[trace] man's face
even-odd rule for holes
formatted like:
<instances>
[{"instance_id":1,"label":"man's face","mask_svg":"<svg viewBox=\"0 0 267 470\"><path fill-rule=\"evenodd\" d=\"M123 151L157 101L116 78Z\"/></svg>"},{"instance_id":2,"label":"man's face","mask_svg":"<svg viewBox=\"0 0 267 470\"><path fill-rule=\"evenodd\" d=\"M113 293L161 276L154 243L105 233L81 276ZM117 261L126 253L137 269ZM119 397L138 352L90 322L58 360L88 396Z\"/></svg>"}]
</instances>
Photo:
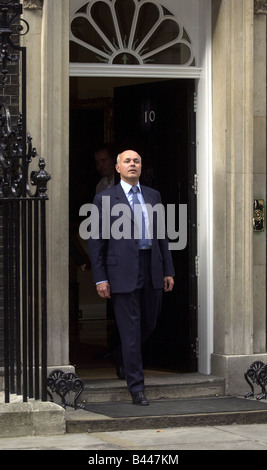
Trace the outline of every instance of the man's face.
<instances>
[{"instance_id":1,"label":"man's face","mask_svg":"<svg viewBox=\"0 0 267 470\"><path fill-rule=\"evenodd\" d=\"M120 160L116 167L117 172L120 174L122 180L126 181L130 184L135 185L138 181L141 174L141 159L137 152L131 150L127 150L120 154Z\"/></svg>"},{"instance_id":2,"label":"man's face","mask_svg":"<svg viewBox=\"0 0 267 470\"><path fill-rule=\"evenodd\" d=\"M103 151L99 151L95 153L95 162L97 171L99 172L102 177L110 177L113 175L114 171L114 164L112 159L104 149Z\"/></svg>"}]
</instances>

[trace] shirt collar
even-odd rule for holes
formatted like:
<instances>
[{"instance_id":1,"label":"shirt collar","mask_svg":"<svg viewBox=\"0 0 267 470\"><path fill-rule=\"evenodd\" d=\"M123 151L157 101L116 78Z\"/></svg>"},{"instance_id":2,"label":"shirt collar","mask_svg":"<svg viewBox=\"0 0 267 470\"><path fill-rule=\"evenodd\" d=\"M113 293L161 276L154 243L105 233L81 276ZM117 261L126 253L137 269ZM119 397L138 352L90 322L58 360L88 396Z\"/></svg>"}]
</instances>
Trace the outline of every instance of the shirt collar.
<instances>
[{"instance_id":1,"label":"shirt collar","mask_svg":"<svg viewBox=\"0 0 267 470\"><path fill-rule=\"evenodd\" d=\"M128 194L131 189L133 185L132 185L125 181L121 179L120 182L121 185L125 193ZM138 186L138 187L141 193L141 191L140 184L138 180L138 183L135 185Z\"/></svg>"}]
</instances>

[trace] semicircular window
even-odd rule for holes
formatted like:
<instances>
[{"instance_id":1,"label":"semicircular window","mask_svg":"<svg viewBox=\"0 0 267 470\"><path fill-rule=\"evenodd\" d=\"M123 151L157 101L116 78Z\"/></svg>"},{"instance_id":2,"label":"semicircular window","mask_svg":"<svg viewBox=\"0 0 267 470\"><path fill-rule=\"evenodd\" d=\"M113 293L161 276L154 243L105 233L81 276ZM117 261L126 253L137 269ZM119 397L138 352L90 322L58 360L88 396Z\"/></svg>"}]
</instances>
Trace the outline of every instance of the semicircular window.
<instances>
[{"instance_id":1,"label":"semicircular window","mask_svg":"<svg viewBox=\"0 0 267 470\"><path fill-rule=\"evenodd\" d=\"M157 1L145 0L93 0L84 2L71 18L70 31L70 62L76 62L97 63L127 65L137 65L156 64L194 66L195 62L191 40L181 21Z\"/></svg>"}]
</instances>

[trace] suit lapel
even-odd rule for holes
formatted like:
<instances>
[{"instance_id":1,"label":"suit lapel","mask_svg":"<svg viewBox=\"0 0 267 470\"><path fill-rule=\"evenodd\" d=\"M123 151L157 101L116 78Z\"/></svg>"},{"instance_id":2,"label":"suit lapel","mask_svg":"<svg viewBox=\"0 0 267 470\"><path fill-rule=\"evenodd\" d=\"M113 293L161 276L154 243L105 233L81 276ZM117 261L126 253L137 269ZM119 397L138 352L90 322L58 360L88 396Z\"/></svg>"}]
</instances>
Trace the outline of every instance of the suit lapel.
<instances>
[{"instance_id":1,"label":"suit lapel","mask_svg":"<svg viewBox=\"0 0 267 470\"><path fill-rule=\"evenodd\" d=\"M146 186L141 186L141 188L143 196L145 203L150 205L153 209L157 203L158 202L156 197L155 196L155 192L150 188ZM160 218L158 218L158 214L156 210L156 212L152 211L152 215L150 217L149 215L150 225L153 227L152 246L154 245L155 236L158 232L158 228L157 223L158 225L159 221L163 221L163 223L165 222L161 219L161 215L159 216Z\"/></svg>"},{"instance_id":2,"label":"suit lapel","mask_svg":"<svg viewBox=\"0 0 267 470\"><path fill-rule=\"evenodd\" d=\"M151 204L153 207L153 205L155 202L153 196L153 194L149 187L143 186L141 184L141 189L144 200L146 204Z\"/></svg>"},{"instance_id":3,"label":"suit lapel","mask_svg":"<svg viewBox=\"0 0 267 470\"><path fill-rule=\"evenodd\" d=\"M115 189L115 195L116 203L125 203L129 205L128 200L122 188L120 183L119 183L114 187Z\"/></svg>"},{"instance_id":4,"label":"suit lapel","mask_svg":"<svg viewBox=\"0 0 267 470\"><path fill-rule=\"evenodd\" d=\"M127 198L123 189L120 183L119 183L114 187L115 191L114 200L115 204L123 204L127 205L130 209L130 212L125 211L126 216L128 216L128 214L131 214L131 220L134 221L133 212Z\"/></svg>"}]
</instances>

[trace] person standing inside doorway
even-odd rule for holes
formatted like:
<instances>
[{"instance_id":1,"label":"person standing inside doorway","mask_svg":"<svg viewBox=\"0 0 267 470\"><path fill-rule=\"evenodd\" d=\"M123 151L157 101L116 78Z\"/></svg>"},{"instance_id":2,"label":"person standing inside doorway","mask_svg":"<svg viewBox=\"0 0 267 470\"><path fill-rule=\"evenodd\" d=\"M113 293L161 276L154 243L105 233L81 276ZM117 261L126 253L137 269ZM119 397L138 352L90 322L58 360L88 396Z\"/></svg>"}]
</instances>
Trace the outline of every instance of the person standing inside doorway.
<instances>
[{"instance_id":1,"label":"person standing inside doorway","mask_svg":"<svg viewBox=\"0 0 267 470\"><path fill-rule=\"evenodd\" d=\"M111 298L121 339L121 351L128 389L131 394L133 403L139 405L149 405L145 392L141 345L149 338L155 327L157 318L160 312L163 291L168 292L172 291L174 284L174 269L170 252L168 248L168 237L157 238L157 230L152 230L152 235L137 239L134 235L134 204L141 204L144 215L142 219L147 225L148 219L144 206L149 203L152 207L162 203L159 192L148 187L140 185L139 180L141 173L141 156L133 150L125 150L117 158L116 170L120 175L120 182L116 185L95 196L94 203L98 210L100 227L107 214L103 215L103 197L109 198L110 214L111 220L116 220L113 209L116 205L121 204L130 206L132 237L119 238L112 235L112 230L109 238L103 237L100 230L99 237L91 237L88 241L88 249L97 291L101 298ZM150 227L146 227L146 235Z\"/></svg>"},{"instance_id":2,"label":"person standing inside doorway","mask_svg":"<svg viewBox=\"0 0 267 470\"><path fill-rule=\"evenodd\" d=\"M114 172L115 166L114 151L112 145L108 144L105 144L95 150L94 155L95 163L97 172L102 176L96 187L96 194L114 185Z\"/></svg>"}]
</instances>

